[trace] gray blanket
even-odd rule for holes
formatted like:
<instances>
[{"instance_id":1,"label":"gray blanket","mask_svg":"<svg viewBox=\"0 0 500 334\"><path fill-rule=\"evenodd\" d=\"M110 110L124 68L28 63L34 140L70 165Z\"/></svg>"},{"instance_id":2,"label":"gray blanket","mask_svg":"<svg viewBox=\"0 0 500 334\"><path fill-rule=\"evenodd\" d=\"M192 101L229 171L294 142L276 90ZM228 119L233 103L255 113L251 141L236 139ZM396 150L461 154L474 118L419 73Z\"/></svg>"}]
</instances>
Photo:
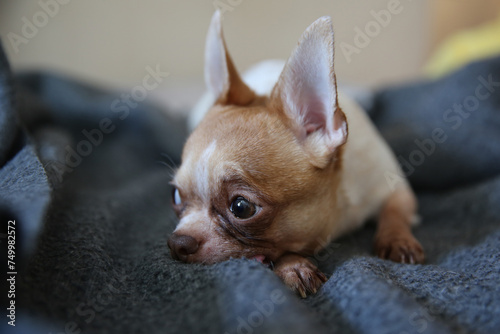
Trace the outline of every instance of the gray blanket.
<instances>
[{"instance_id":1,"label":"gray blanket","mask_svg":"<svg viewBox=\"0 0 500 334\"><path fill-rule=\"evenodd\" d=\"M177 223L170 207L170 180L172 169L177 165L185 135L184 120L174 119L155 106L141 103L120 113L111 107L121 96L48 74L28 74L11 77L5 57L0 56L0 205L2 261L6 261L7 220L16 220L16 327L9 326L3 314L1 328L20 333L500 333L500 58L478 62L436 82L422 82L377 92L369 113L394 150L419 195L422 223L414 231L426 251L426 265L406 265L378 259L371 252L374 226L370 225L329 245L313 259L330 279L315 295L303 300L291 293L269 269L252 260L236 259L210 266L184 264L172 260L165 242ZM2 278L4 300L8 288Z\"/></svg>"}]
</instances>

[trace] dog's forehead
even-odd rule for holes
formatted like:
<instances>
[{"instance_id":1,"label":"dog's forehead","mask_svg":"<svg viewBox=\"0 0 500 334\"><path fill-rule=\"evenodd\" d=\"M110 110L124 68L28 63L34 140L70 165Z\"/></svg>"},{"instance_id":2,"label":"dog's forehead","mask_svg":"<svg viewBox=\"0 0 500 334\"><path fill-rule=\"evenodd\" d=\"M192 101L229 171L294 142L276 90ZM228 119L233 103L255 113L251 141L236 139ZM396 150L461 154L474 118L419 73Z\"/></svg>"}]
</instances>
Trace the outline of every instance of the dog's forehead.
<instances>
[{"instance_id":1,"label":"dog's forehead","mask_svg":"<svg viewBox=\"0 0 500 334\"><path fill-rule=\"evenodd\" d=\"M200 143L200 149L194 150L187 150L183 155L183 162L175 177L175 182L184 189L194 193L203 200L208 200L210 195L214 191L213 187L218 184L218 180L221 176L223 169L223 162L220 150L218 150L218 144L216 138L207 143Z\"/></svg>"},{"instance_id":2,"label":"dog's forehead","mask_svg":"<svg viewBox=\"0 0 500 334\"><path fill-rule=\"evenodd\" d=\"M303 152L296 143L293 135L280 119L259 108L248 108L243 110L231 110L210 116L202 122L189 138L184 149L181 166L176 176L175 181L179 186L184 187L202 199L209 200L219 189L225 179L232 176L242 178L248 181L249 185L263 191L268 192L265 188L280 188L295 182L284 174L284 169L291 169L290 162L294 163L295 170L299 171L309 165Z\"/></svg>"}]
</instances>

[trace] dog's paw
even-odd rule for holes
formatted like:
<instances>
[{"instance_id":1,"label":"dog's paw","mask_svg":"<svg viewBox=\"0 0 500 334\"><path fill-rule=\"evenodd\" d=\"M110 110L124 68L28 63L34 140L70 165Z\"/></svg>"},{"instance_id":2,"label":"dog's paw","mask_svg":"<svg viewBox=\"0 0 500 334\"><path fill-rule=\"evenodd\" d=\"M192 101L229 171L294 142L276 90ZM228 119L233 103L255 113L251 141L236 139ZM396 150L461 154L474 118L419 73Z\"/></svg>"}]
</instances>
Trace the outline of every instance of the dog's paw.
<instances>
[{"instance_id":1,"label":"dog's paw","mask_svg":"<svg viewBox=\"0 0 500 334\"><path fill-rule=\"evenodd\" d=\"M413 235L409 234L410 235L399 235L395 237L385 237L381 236L376 238L375 245L375 251L378 256L383 259L389 259L395 262L414 264L419 263L419 264L424 263L425 257L423 249L419 242Z\"/></svg>"},{"instance_id":2,"label":"dog's paw","mask_svg":"<svg viewBox=\"0 0 500 334\"><path fill-rule=\"evenodd\" d=\"M274 271L282 280L287 286L303 298L305 298L309 294L315 294L322 284L327 281L327 277L314 265L310 261L303 257L295 254L288 254L279 258L275 265Z\"/></svg>"}]
</instances>

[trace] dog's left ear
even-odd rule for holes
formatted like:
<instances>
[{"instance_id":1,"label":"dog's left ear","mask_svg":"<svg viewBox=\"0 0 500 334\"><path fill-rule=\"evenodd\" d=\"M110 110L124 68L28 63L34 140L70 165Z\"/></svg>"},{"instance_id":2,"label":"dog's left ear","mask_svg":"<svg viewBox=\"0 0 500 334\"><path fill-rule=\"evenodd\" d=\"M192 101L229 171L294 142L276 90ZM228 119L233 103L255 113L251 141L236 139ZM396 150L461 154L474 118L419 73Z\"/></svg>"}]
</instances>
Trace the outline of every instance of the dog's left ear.
<instances>
[{"instance_id":1,"label":"dog's left ear","mask_svg":"<svg viewBox=\"0 0 500 334\"><path fill-rule=\"evenodd\" d=\"M246 105L250 103L255 99L256 95L241 79L235 67L227 50L225 41L223 35L221 23L221 15L218 10L213 15L206 39L205 62L205 80L208 88L216 98L216 104L221 104Z\"/></svg>"},{"instance_id":2,"label":"dog's left ear","mask_svg":"<svg viewBox=\"0 0 500 334\"><path fill-rule=\"evenodd\" d=\"M292 130L305 150L311 157L311 161L316 167L323 168L330 162L335 152L347 140L347 122L344 114L338 105L336 80L333 66L334 52L334 40L332 24L329 17L322 17L309 26L303 34L298 45L288 60L271 95L271 105L280 110L289 118Z\"/></svg>"}]
</instances>

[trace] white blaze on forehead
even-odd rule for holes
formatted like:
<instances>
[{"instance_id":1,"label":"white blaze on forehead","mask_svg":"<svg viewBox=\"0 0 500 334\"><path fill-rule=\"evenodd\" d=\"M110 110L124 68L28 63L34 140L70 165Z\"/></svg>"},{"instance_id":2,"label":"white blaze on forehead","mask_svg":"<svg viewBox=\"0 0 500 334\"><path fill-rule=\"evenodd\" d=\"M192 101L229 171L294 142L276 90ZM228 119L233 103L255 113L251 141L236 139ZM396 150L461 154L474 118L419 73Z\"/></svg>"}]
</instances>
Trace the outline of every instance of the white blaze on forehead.
<instances>
[{"instance_id":1,"label":"white blaze on forehead","mask_svg":"<svg viewBox=\"0 0 500 334\"><path fill-rule=\"evenodd\" d=\"M208 146L202 153L198 161L195 170L195 177L198 190L199 194L203 199L208 200L210 197L210 193L211 171L215 170L215 165L210 161L217 147L216 140L213 140Z\"/></svg>"}]
</instances>

